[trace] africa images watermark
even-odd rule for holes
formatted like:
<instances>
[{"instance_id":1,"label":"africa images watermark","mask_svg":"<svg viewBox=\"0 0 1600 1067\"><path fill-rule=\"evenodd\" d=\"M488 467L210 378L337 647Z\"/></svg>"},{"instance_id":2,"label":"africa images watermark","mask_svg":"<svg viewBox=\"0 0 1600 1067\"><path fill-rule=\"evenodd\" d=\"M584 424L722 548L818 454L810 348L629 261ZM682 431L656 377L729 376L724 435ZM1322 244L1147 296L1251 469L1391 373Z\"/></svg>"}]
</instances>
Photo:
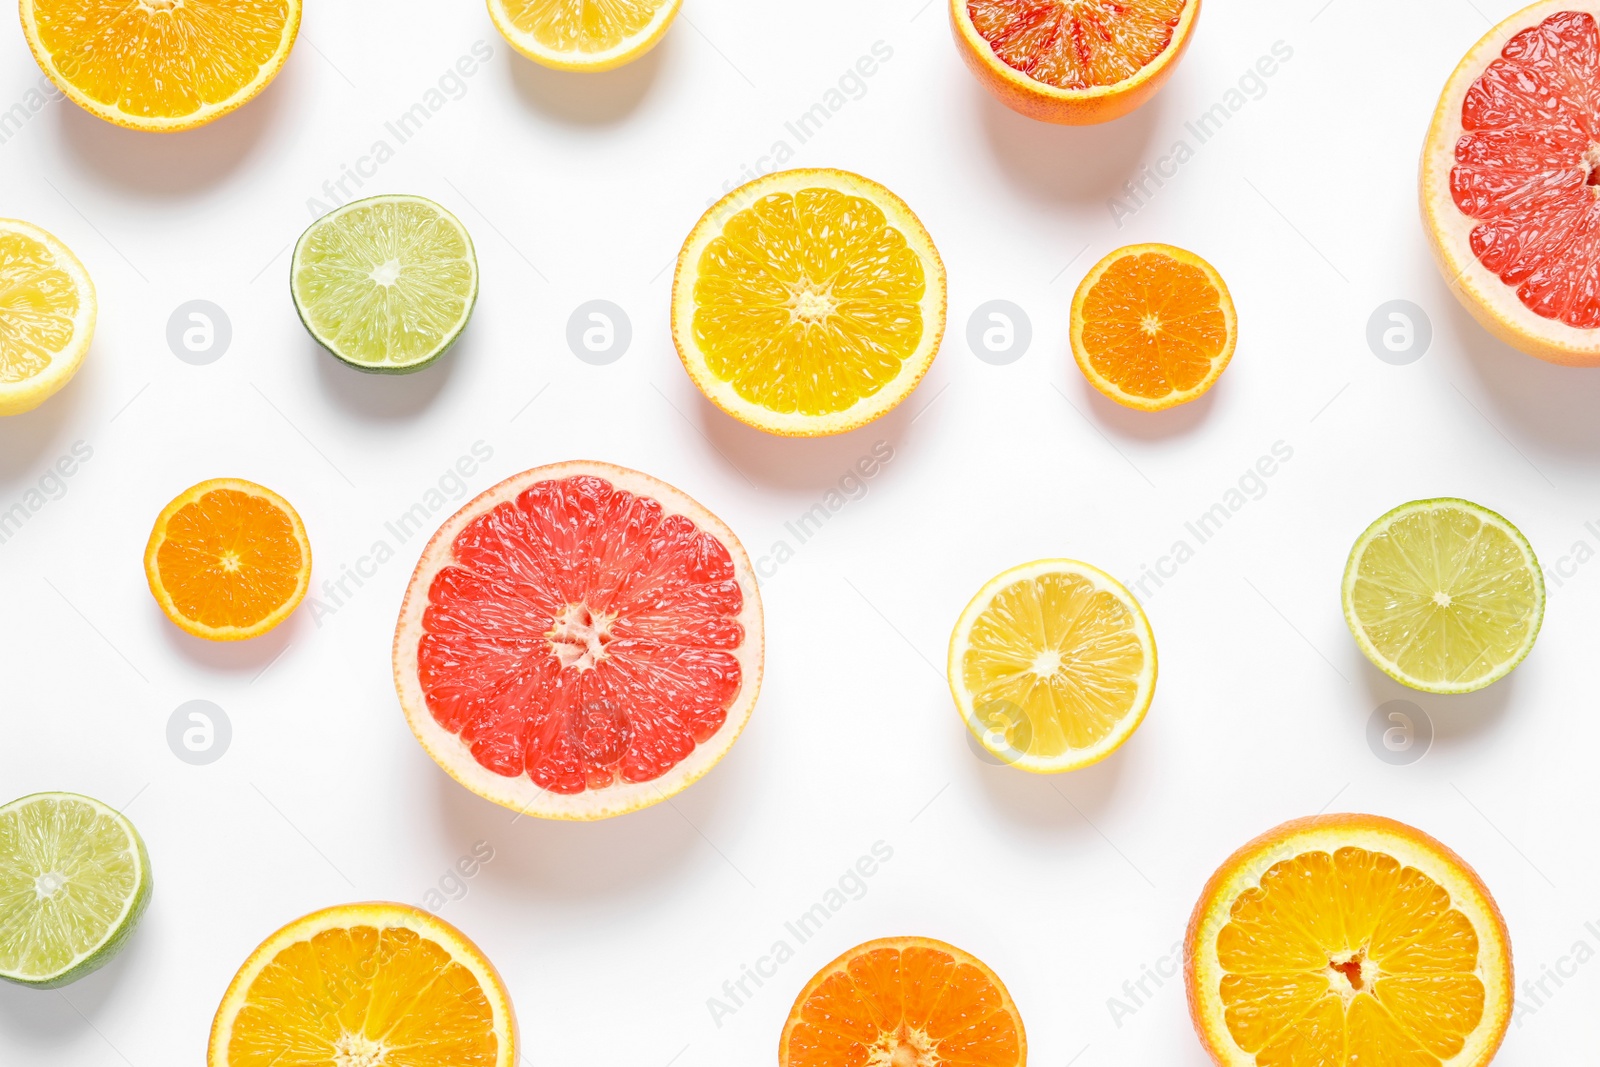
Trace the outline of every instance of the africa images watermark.
<instances>
[{"instance_id":1,"label":"africa images watermark","mask_svg":"<svg viewBox=\"0 0 1600 1067\"><path fill-rule=\"evenodd\" d=\"M451 503L460 501L468 494L469 482L494 455L494 447L480 439L439 475L435 482L411 506L383 524L384 534L375 540L366 553L354 561L341 564L337 577L323 579L320 586L321 596L308 596L307 607L318 628L349 603L364 585L378 574L379 569L395 557L399 548L419 536L430 537L436 528L435 517Z\"/></svg>"},{"instance_id":2,"label":"africa images watermark","mask_svg":"<svg viewBox=\"0 0 1600 1067\"><path fill-rule=\"evenodd\" d=\"M1577 977L1580 969L1600 954L1600 921L1589 921L1584 924L1584 932L1573 944L1567 953L1560 956L1552 963L1542 963L1536 976L1522 977L1520 993L1515 997L1513 1024L1520 1029L1528 1019L1547 1006L1566 984Z\"/></svg>"},{"instance_id":3,"label":"africa images watermark","mask_svg":"<svg viewBox=\"0 0 1600 1067\"><path fill-rule=\"evenodd\" d=\"M1137 176L1124 183L1122 195L1109 197L1105 205L1113 223L1120 229L1125 221L1150 203L1167 183L1178 175L1180 168L1195 156L1197 149L1211 140L1240 112L1250 103L1264 98L1269 90L1269 82L1294 55L1294 49L1283 40L1278 40L1224 92L1217 102L1183 125L1189 136L1178 139L1167 152L1150 164L1141 165Z\"/></svg>"},{"instance_id":4,"label":"africa images watermark","mask_svg":"<svg viewBox=\"0 0 1600 1067\"><path fill-rule=\"evenodd\" d=\"M792 520L784 523L784 530L789 536L776 539L766 554L756 557L753 565L759 581L766 581L774 577L782 566L794 558L798 549L812 539L830 520L850 503L864 498L869 491L869 485L895 457L895 450L887 440L878 440L869 453L862 456L812 506Z\"/></svg>"},{"instance_id":5,"label":"africa images watermark","mask_svg":"<svg viewBox=\"0 0 1600 1067\"><path fill-rule=\"evenodd\" d=\"M68 452L57 459L20 498L0 512L0 545L7 543L40 511L49 504L63 498L69 490L68 482L92 457L95 451L87 442L80 440L74 443Z\"/></svg>"},{"instance_id":6,"label":"africa images watermark","mask_svg":"<svg viewBox=\"0 0 1600 1067\"><path fill-rule=\"evenodd\" d=\"M737 976L724 982L719 995L708 997L705 1004L715 1025L719 1030L726 1020L748 1004L766 983L777 975L779 968L796 956L796 948L814 938L833 917L853 901L858 901L867 895L870 881L894 856L894 848L884 841L878 840L836 879L817 901L793 919L783 923L784 936L779 937L762 956L757 957L753 965L741 963Z\"/></svg>"},{"instance_id":7,"label":"africa images watermark","mask_svg":"<svg viewBox=\"0 0 1600 1067\"><path fill-rule=\"evenodd\" d=\"M21 131L33 117L42 112L47 106L65 98L58 88L42 73L34 86L25 91L23 95L8 108L0 112L0 145L7 143Z\"/></svg>"},{"instance_id":8,"label":"africa images watermark","mask_svg":"<svg viewBox=\"0 0 1600 1067\"><path fill-rule=\"evenodd\" d=\"M305 204L312 217L317 218L358 197L358 193L381 168L395 157L399 148L414 138L431 120L451 103L461 100L469 91L469 79L482 70L495 55L494 49L487 40L479 39L439 75L411 106L383 124L383 133L352 163L341 163L339 174L323 183L320 196L309 197Z\"/></svg>"}]
</instances>

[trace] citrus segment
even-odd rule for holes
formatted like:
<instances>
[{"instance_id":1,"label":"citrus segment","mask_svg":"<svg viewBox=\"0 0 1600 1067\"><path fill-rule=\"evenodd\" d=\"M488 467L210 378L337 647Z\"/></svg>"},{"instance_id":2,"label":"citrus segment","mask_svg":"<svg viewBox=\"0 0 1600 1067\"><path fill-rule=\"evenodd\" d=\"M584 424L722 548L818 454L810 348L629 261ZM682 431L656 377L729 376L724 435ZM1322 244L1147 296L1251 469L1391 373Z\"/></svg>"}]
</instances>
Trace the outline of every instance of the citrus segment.
<instances>
[{"instance_id":1,"label":"citrus segment","mask_svg":"<svg viewBox=\"0 0 1600 1067\"><path fill-rule=\"evenodd\" d=\"M891 410L917 385L938 351L945 320L945 272L927 232L906 205L882 186L843 171L807 170L769 175L741 188L707 212L688 239L679 260L673 300L673 335L682 361L698 387L719 407L748 424L775 434L818 435L850 430Z\"/></svg>"},{"instance_id":2,"label":"citrus segment","mask_svg":"<svg viewBox=\"0 0 1600 1067\"><path fill-rule=\"evenodd\" d=\"M1085 277L1074 297L1070 319L1071 341L1076 362L1090 383L1107 397L1126 406L1144 410L1160 410L1198 398L1211 388L1231 359L1237 344L1237 322L1231 296L1219 273L1200 257L1171 245L1147 244L1119 248L1100 261Z\"/></svg>"},{"instance_id":3,"label":"citrus segment","mask_svg":"<svg viewBox=\"0 0 1600 1067\"><path fill-rule=\"evenodd\" d=\"M1298 820L1275 829L1235 853L1210 880L1192 916L1186 946L1190 1010L1204 1044L1221 1067L1356 1067L1376 1063L1426 1067L1478 1067L1489 1062L1506 1030L1511 1004L1510 946L1499 911L1478 877L1459 857L1423 833L1391 820L1361 815L1337 815Z\"/></svg>"},{"instance_id":4,"label":"citrus segment","mask_svg":"<svg viewBox=\"0 0 1600 1067\"><path fill-rule=\"evenodd\" d=\"M1006 105L1027 116L1064 124L1087 124L1112 120L1137 108L1162 85L1186 48L1200 8L1199 0L951 0L952 25L963 58L981 82Z\"/></svg>"},{"instance_id":5,"label":"citrus segment","mask_svg":"<svg viewBox=\"0 0 1600 1067\"><path fill-rule=\"evenodd\" d=\"M479 286L477 262L470 236L456 217L432 201L417 196L388 195L352 202L320 218L304 232L295 248L291 266L291 293L302 321L315 340L341 361L362 371L408 373L430 365L455 343L473 314Z\"/></svg>"},{"instance_id":6,"label":"citrus segment","mask_svg":"<svg viewBox=\"0 0 1600 1067\"><path fill-rule=\"evenodd\" d=\"M927 938L885 938L858 945L822 969L799 994L785 1026L780 1042L780 1067L826 1067L880 1065L887 1067L936 1067L941 1064L971 1067L1022 1067L1026 1062L1026 1037L1017 1008L999 977L978 959L954 946Z\"/></svg>"},{"instance_id":7,"label":"citrus segment","mask_svg":"<svg viewBox=\"0 0 1600 1067\"><path fill-rule=\"evenodd\" d=\"M1069 560L1044 560L1010 569L988 582L961 614L952 635L947 672L952 694L967 727L990 753L1024 770L1049 773L1081 768L1104 758L1127 740L1142 721L1153 698L1158 665L1153 634L1138 602L1120 583L1095 567Z\"/></svg>"},{"instance_id":8,"label":"citrus segment","mask_svg":"<svg viewBox=\"0 0 1600 1067\"><path fill-rule=\"evenodd\" d=\"M490 16L503 36L522 54L544 65L563 70L602 71L627 63L645 54L661 40L681 6L682 0L487 0Z\"/></svg>"},{"instance_id":9,"label":"citrus segment","mask_svg":"<svg viewBox=\"0 0 1600 1067\"><path fill-rule=\"evenodd\" d=\"M0 978L36 988L54 988L75 982L113 959L132 933L148 905L152 883L149 860L142 839L125 816L98 801L72 793L43 793L27 796L0 807Z\"/></svg>"},{"instance_id":10,"label":"citrus segment","mask_svg":"<svg viewBox=\"0 0 1600 1067\"><path fill-rule=\"evenodd\" d=\"M217 479L196 485L172 501L157 519L146 549L145 568L151 591L167 616L185 631L209 640L239 640L262 635L284 621L300 602L310 585L311 550L301 519L286 500L264 487L239 479Z\"/></svg>"},{"instance_id":11,"label":"citrus segment","mask_svg":"<svg viewBox=\"0 0 1600 1067\"><path fill-rule=\"evenodd\" d=\"M208 1067L261 1067L290 1063L321 1067L511 1067L517 1057L515 1023L507 991L493 967L473 943L452 926L424 912L403 905L377 903L340 906L306 916L275 933L252 954L230 984L214 1020L208 1051Z\"/></svg>"},{"instance_id":12,"label":"citrus segment","mask_svg":"<svg viewBox=\"0 0 1600 1067\"><path fill-rule=\"evenodd\" d=\"M1342 594L1346 619L1361 649L1376 666L1407 686L1434 692L1463 693L1483 688L1510 672L1530 651L1542 622L1545 594L1542 572L1531 547L1516 528L1498 514L1464 500L1439 499L1410 502L1377 519L1359 538L1347 562Z\"/></svg>"},{"instance_id":13,"label":"citrus segment","mask_svg":"<svg viewBox=\"0 0 1600 1067\"><path fill-rule=\"evenodd\" d=\"M443 767L474 792L520 811L551 818L590 819L619 814L666 799L700 777L727 752L748 720L760 683L762 651L761 607L747 556L728 528L686 495L646 475L605 464L578 461L524 472L472 501L440 529L424 552L407 594L395 640L395 676L403 708L417 737Z\"/></svg>"},{"instance_id":14,"label":"citrus segment","mask_svg":"<svg viewBox=\"0 0 1600 1067\"><path fill-rule=\"evenodd\" d=\"M44 230L19 220L0 219L0 416L19 414L35 409L74 377L87 351L94 330L97 306L94 288L82 264L65 245Z\"/></svg>"},{"instance_id":15,"label":"citrus segment","mask_svg":"<svg viewBox=\"0 0 1600 1067\"><path fill-rule=\"evenodd\" d=\"M242 105L262 90L278 73L293 46L302 11L298 0L21 0L22 25L37 62L62 92L91 113L117 124L152 131L182 130L209 122Z\"/></svg>"}]
</instances>

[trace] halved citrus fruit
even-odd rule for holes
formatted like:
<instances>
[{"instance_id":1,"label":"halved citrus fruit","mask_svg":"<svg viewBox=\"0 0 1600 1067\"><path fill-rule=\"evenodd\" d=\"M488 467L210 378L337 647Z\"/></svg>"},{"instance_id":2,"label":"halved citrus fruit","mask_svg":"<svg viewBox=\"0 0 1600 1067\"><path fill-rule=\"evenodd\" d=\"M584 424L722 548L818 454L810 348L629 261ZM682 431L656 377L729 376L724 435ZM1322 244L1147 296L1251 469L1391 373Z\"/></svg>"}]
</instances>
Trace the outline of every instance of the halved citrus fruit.
<instances>
[{"instance_id":1,"label":"halved citrus fruit","mask_svg":"<svg viewBox=\"0 0 1600 1067\"><path fill-rule=\"evenodd\" d=\"M206 124L246 103L270 83L285 63L295 40L301 17L302 0L43 0L20 0L22 26L31 50L46 75L70 99L96 116L123 126L155 132L173 132Z\"/></svg>"},{"instance_id":2,"label":"halved citrus fruit","mask_svg":"<svg viewBox=\"0 0 1600 1067\"><path fill-rule=\"evenodd\" d=\"M1140 244L1117 249L1093 266L1076 291L1070 312L1070 335L1074 357L1082 373L1099 392L1122 405L1145 411L1163 410L1198 398L1213 386L1233 356L1237 343L1237 320L1230 292L1218 272L1201 257L1169 244Z\"/></svg>"},{"instance_id":3,"label":"halved citrus fruit","mask_svg":"<svg viewBox=\"0 0 1600 1067\"><path fill-rule=\"evenodd\" d=\"M1363 653L1379 668L1406 686L1435 693L1464 693L1478 690L1505 676L1525 658L1537 638L1544 612L1545 589L1542 571L1530 545L1513 524L1494 512L1464 500L1446 498L1411 502L1386 513L1365 530L1351 551L1341 588L1345 618Z\"/></svg>"},{"instance_id":4,"label":"halved citrus fruit","mask_svg":"<svg viewBox=\"0 0 1600 1067\"><path fill-rule=\"evenodd\" d=\"M70 793L39 793L0 806L0 979L36 988L55 988L75 982L108 963L124 946L148 906L152 888L151 866L145 845L130 821L116 810L92 798Z\"/></svg>"},{"instance_id":5,"label":"halved citrus fruit","mask_svg":"<svg viewBox=\"0 0 1600 1067\"><path fill-rule=\"evenodd\" d=\"M746 424L773 434L810 436L845 432L875 419L897 406L918 384L940 349L946 314L945 269L925 228L903 201L879 184L842 170L810 169L769 174L735 190L708 211L690 235L680 255L673 291L672 330L678 353L695 384L718 407Z\"/></svg>"},{"instance_id":6,"label":"halved citrus fruit","mask_svg":"<svg viewBox=\"0 0 1600 1067\"><path fill-rule=\"evenodd\" d=\"M763 634L760 600L748 557L729 528L683 492L643 473L583 460L542 467L514 476L471 501L441 527L423 552L402 607L394 644L394 673L401 704L415 735L442 768L475 793L520 812L553 819L591 820L622 814L666 800L708 772L728 752L749 719L762 678Z\"/></svg>"},{"instance_id":7,"label":"halved citrus fruit","mask_svg":"<svg viewBox=\"0 0 1600 1067\"><path fill-rule=\"evenodd\" d=\"M1023 1023L1016 1006L1000 978L980 960L955 946L929 938L897 937L869 941L850 950L819 971L799 994L784 1026L779 1051L780 1067L841 1067L845 1065L895 1067L1025 1067L1027 1047Z\"/></svg>"},{"instance_id":8,"label":"halved citrus fruit","mask_svg":"<svg viewBox=\"0 0 1600 1067\"><path fill-rule=\"evenodd\" d=\"M516 1023L509 995L493 965L463 933L431 914L397 903L363 903L334 907L305 916L273 934L248 959L231 982L214 1018L208 1049L208 1067L264 1067L291 1064L324 1067L513 1067L518 1057Z\"/></svg>"},{"instance_id":9,"label":"halved citrus fruit","mask_svg":"<svg viewBox=\"0 0 1600 1067\"><path fill-rule=\"evenodd\" d=\"M408 374L429 366L453 346L470 321L479 292L479 275L474 246L466 229L452 213L429 199L411 195L380 195L344 205L316 220L298 239L291 261L291 294L301 320L312 337L336 358L359 371Z\"/></svg>"},{"instance_id":10,"label":"halved citrus fruit","mask_svg":"<svg viewBox=\"0 0 1600 1067\"><path fill-rule=\"evenodd\" d=\"M1098 762L1123 744L1141 724L1152 701L1157 675L1157 655L1153 634L1142 608L1126 588L1100 569L1073 560L1049 559L1013 567L991 580L974 596L956 623L949 647L948 680L955 703L969 730L989 752L1006 763L1037 774L1074 770Z\"/></svg>"},{"instance_id":11,"label":"halved citrus fruit","mask_svg":"<svg viewBox=\"0 0 1600 1067\"><path fill-rule=\"evenodd\" d=\"M260 636L283 622L299 604L308 590L312 565L310 545L300 517L285 499L268 489L246 480L226 478L202 482L176 497L158 516L145 551L145 569L151 592L167 617L191 635L215 641L235 641Z\"/></svg>"},{"instance_id":12,"label":"halved citrus fruit","mask_svg":"<svg viewBox=\"0 0 1600 1067\"><path fill-rule=\"evenodd\" d=\"M1503 918L1483 882L1459 856L1429 836L1400 822L1369 815L1326 815L1288 822L1237 850L1208 881L1188 925L1185 954L1190 1013L1201 1041L1219 1067L1485 1067L1506 1034L1512 1007L1511 947Z\"/></svg>"},{"instance_id":13,"label":"halved citrus fruit","mask_svg":"<svg viewBox=\"0 0 1600 1067\"><path fill-rule=\"evenodd\" d=\"M1059 124L1084 125L1109 121L1133 111L1147 101L1169 77L1187 47L1201 7L1198 0L951 0L951 16L958 48L967 65L989 91L1010 108L1028 117Z\"/></svg>"},{"instance_id":14,"label":"halved citrus fruit","mask_svg":"<svg viewBox=\"0 0 1600 1067\"><path fill-rule=\"evenodd\" d=\"M598 72L611 69L643 56L662 39L682 5L680 0L488 0L489 15L501 34L521 54L545 66L561 70Z\"/></svg>"},{"instance_id":15,"label":"halved citrus fruit","mask_svg":"<svg viewBox=\"0 0 1600 1067\"><path fill-rule=\"evenodd\" d=\"M1546 0L1526 8L1490 30L1461 61L1444 88L1425 141L1420 172L1420 196L1425 225L1441 271L1458 298L1490 333L1527 354L1565 365L1600 365L1600 99L1585 89L1600 76L1600 0Z\"/></svg>"},{"instance_id":16,"label":"halved citrus fruit","mask_svg":"<svg viewBox=\"0 0 1600 1067\"><path fill-rule=\"evenodd\" d=\"M0 219L0 417L34 410L68 383L79 369L89 347L96 322L97 305L94 287L83 265L65 245L48 232L20 220Z\"/></svg>"}]
</instances>

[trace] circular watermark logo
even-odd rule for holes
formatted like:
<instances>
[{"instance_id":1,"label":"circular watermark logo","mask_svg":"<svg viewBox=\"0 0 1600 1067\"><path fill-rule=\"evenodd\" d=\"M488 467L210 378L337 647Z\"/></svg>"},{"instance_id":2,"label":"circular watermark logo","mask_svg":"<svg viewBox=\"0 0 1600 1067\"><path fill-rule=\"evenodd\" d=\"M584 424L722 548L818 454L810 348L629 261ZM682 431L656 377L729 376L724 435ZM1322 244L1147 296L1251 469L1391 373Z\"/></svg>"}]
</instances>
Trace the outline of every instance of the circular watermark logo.
<instances>
[{"instance_id":1,"label":"circular watermark logo","mask_svg":"<svg viewBox=\"0 0 1600 1067\"><path fill-rule=\"evenodd\" d=\"M983 729L982 740L969 728L966 732L968 746L981 761L996 766L1013 765L1027 752L1032 740L1031 722L1025 711L1015 704L1002 698L975 706L975 713Z\"/></svg>"},{"instance_id":2,"label":"circular watermark logo","mask_svg":"<svg viewBox=\"0 0 1600 1067\"><path fill-rule=\"evenodd\" d=\"M1431 320L1423 309L1411 301L1396 299L1381 304L1370 316L1366 328L1366 338L1370 349L1377 358L1392 365L1406 365L1421 359L1430 347L1432 336Z\"/></svg>"},{"instance_id":3,"label":"circular watermark logo","mask_svg":"<svg viewBox=\"0 0 1600 1067\"><path fill-rule=\"evenodd\" d=\"M975 309L968 321L967 338L970 348L979 359L994 365L1010 364L1021 358L1029 348L1032 337L1031 320L1021 307L1009 301L996 299L985 302Z\"/></svg>"},{"instance_id":4,"label":"circular watermark logo","mask_svg":"<svg viewBox=\"0 0 1600 1067\"><path fill-rule=\"evenodd\" d=\"M577 358L592 365L605 365L615 362L625 354L631 342L632 330L630 318L621 307L610 301L598 299L586 302L574 310L567 323L566 334L569 347Z\"/></svg>"},{"instance_id":5,"label":"circular watermark logo","mask_svg":"<svg viewBox=\"0 0 1600 1067\"><path fill-rule=\"evenodd\" d=\"M225 311L214 302L197 299L185 302L173 311L167 323L166 334L169 347L177 358L192 365L201 366L216 362L225 354L231 343L231 322Z\"/></svg>"},{"instance_id":6,"label":"circular watermark logo","mask_svg":"<svg viewBox=\"0 0 1600 1067\"><path fill-rule=\"evenodd\" d=\"M166 730L167 742L174 755L184 762L196 766L208 765L220 759L230 746L232 734L231 723L227 715L220 706L206 700L192 700L179 706L168 719Z\"/></svg>"},{"instance_id":7,"label":"circular watermark logo","mask_svg":"<svg viewBox=\"0 0 1600 1067\"><path fill-rule=\"evenodd\" d=\"M1415 703L1403 698L1386 702L1375 709L1368 720L1366 730L1367 743L1374 755L1385 763L1398 766L1414 764L1423 758L1431 748L1434 736L1433 724L1427 712Z\"/></svg>"}]
</instances>

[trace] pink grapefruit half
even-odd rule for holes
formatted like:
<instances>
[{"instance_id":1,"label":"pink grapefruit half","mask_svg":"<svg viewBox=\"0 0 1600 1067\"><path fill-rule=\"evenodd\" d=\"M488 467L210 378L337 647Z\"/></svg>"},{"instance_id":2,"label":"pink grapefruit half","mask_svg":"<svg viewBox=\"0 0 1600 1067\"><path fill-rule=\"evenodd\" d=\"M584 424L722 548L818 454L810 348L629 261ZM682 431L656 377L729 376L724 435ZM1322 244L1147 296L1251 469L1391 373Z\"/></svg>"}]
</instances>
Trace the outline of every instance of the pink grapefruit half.
<instances>
[{"instance_id":1,"label":"pink grapefruit half","mask_svg":"<svg viewBox=\"0 0 1600 1067\"><path fill-rule=\"evenodd\" d=\"M1488 331L1523 352L1555 363L1600 366L1600 0L1544 0L1520 11L1491 30L1461 61L1443 91L1424 146L1420 177L1421 210L1438 264L1453 292Z\"/></svg>"},{"instance_id":2,"label":"pink grapefruit half","mask_svg":"<svg viewBox=\"0 0 1600 1067\"><path fill-rule=\"evenodd\" d=\"M602 462L578 461L540 467L512 477L472 500L441 527L423 552L401 610L392 654L396 685L409 724L424 748L454 778L478 795L523 813L551 819L594 820L634 811L669 798L703 776L729 751L750 717L761 682L764 644L761 604L749 558L730 528L686 494L651 476Z\"/></svg>"}]
</instances>

